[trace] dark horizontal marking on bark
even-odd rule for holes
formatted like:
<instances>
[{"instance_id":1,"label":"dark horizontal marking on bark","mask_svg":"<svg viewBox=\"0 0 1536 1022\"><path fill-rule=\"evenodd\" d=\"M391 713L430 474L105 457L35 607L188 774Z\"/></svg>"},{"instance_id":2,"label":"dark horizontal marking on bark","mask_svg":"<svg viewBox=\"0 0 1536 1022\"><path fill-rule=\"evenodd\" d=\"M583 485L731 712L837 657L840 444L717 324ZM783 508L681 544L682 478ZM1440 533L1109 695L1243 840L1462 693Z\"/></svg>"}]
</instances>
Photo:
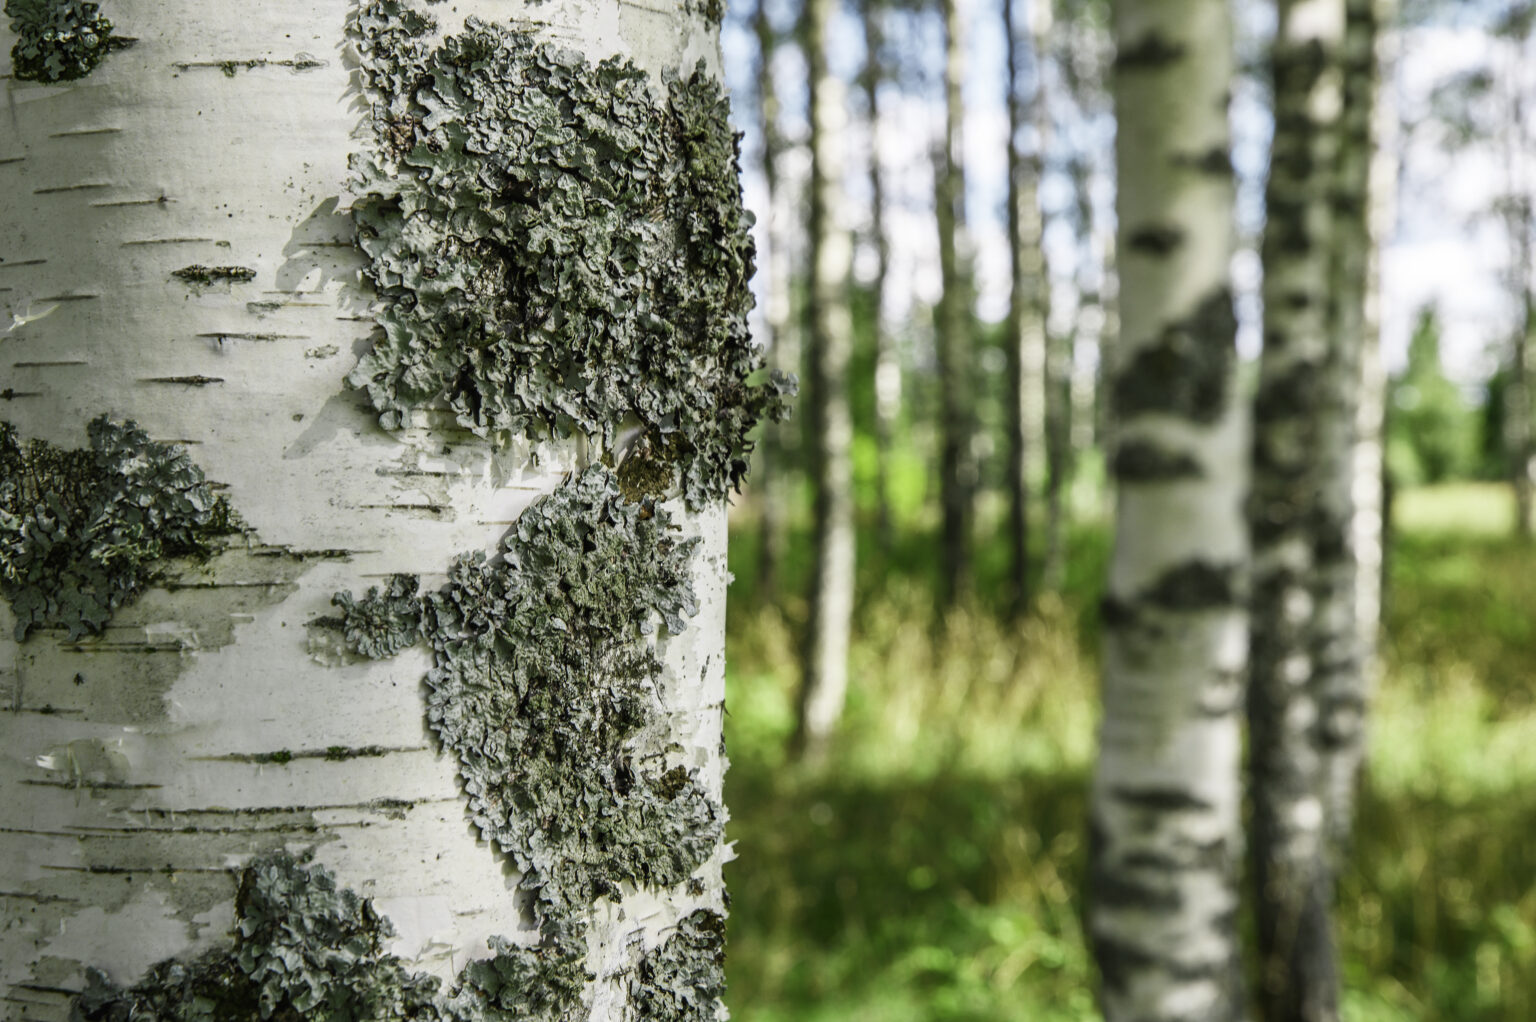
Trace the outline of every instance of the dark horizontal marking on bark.
<instances>
[{"instance_id":1,"label":"dark horizontal marking on bark","mask_svg":"<svg viewBox=\"0 0 1536 1022\"><path fill-rule=\"evenodd\" d=\"M172 277L190 284L208 284L224 282L244 283L253 280L256 276L256 270L247 267L237 266L207 266L200 264L192 264L170 272Z\"/></svg>"},{"instance_id":2,"label":"dark horizontal marking on bark","mask_svg":"<svg viewBox=\"0 0 1536 1022\"><path fill-rule=\"evenodd\" d=\"M179 867L168 865L157 867L129 867L100 865L74 866L43 864L43 868L56 871L101 875L159 875L192 874L234 874L240 872L238 867Z\"/></svg>"},{"instance_id":3,"label":"dark horizontal marking on bark","mask_svg":"<svg viewBox=\"0 0 1536 1022\"><path fill-rule=\"evenodd\" d=\"M19 163L24 161L27 158L24 156L19 156L13 157L0 158L0 166Z\"/></svg>"},{"instance_id":4,"label":"dark horizontal marking on bark","mask_svg":"<svg viewBox=\"0 0 1536 1022\"><path fill-rule=\"evenodd\" d=\"M7 388L0 392L0 398L9 401L18 399L38 397L42 396L42 392L34 392L18 391L11 388Z\"/></svg>"},{"instance_id":5,"label":"dark horizontal marking on bark","mask_svg":"<svg viewBox=\"0 0 1536 1022\"><path fill-rule=\"evenodd\" d=\"M347 560L357 553L373 553L378 551L357 551L339 548L304 550L295 550L283 547L271 547L248 551L253 557L291 557L298 560L317 559L332 559Z\"/></svg>"},{"instance_id":6,"label":"dark horizontal marking on bark","mask_svg":"<svg viewBox=\"0 0 1536 1022\"><path fill-rule=\"evenodd\" d=\"M1110 789L1109 795L1112 799L1139 808L1160 811L1212 811L1215 807L1209 802L1180 789L1151 787L1147 788L1136 788L1121 786Z\"/></svg>"},{"instance_id":7,"label":"dark horizontal marking on bark","mask_svg":"<svg viewBox=\"0 0 1536 1022\"><path fill-rule=\"evenodd\" d=\"M41 302L66 302L92 300L98 299L102 296L95 294L67 294L50 296L39 299L37 300Z\"/></svg>"},{"instance_id":8,"label":"dark horizontal marking on bark","mask_svg":"<svg viewBox=\"0 0 1536 1022\"><path fill-rule=\"evenodd\" d=\"M169 591L206 590L235 589L249 588L254 589L280 587L291 584L280 580L269 581L248 581L226 582L211 581L191 582L174 582L162 583L156 587Z\"/></svg>"},{"instance_id":9,"label":"dark horizontal marking on bark","mask_svg":"<svg viewBox=\"0 0 1536 1022\"><path fill-rule=\"evenodd\" d=\"M104 827L71 827L78 833L69 835L78 839L85 837L115 838L132 837L142 834L197 835L227 836L236 835L295 833L315 833L320 831L345 828L360 829L374 826L374 822L361 820L343 823L283 823L266 826L229 827L188 825L181 827L153 827L149 826L110 828Z\"/></svg>"},{"instance_id":10,"label":"dark horizontal marking on bark","mask_svg":"<svg viewBox=\"0 0 1536 1022\"><path fill-rule=\"evenodd\" d=\"M203 243L211 243L214 239L206 237L177 237L173 238L129 240L121 243L122 247L166 244Z\"/></svg>"},{"instance_id":11,"label":"dark horizontal marking on bark","mask_svg":"<svg viewBox=\"0 0 1536 1022\"><path fill-rule=\"evenodd\" d=\"M252 70L264 67L282 67L301 72L326 67L326 62L307 55L301 55L291 59L275 60L267 58L256 58L232 60L219 60L184 62L176 62L171 65L181 71L212 69L222 71L227 77L233 77L238 70Z\"/></svg>"},{"instance_id":12,"label":"dark horizontal marking on bark","mask_svg":"<svg viewBox=\"0 0 1536 1022\"><path fill-rule=\"evenodd\" d=\"M1165 256L1170 254L1183 244L1185 233L1182 229L1167 225L1153 225L1137 229L1130 233L1127 239L1128 249L1157 256Z\"/></svg>"},{"instance_id":13,"label":"dark horizontal marking on bark","mask_svg":"<svg viewBox=\"0 0 1536 1022\"><path fill-rule=\"evenodd\" d=\"M13 363L13 368L40 368L74 366L81 366L89 364L87 360L55 360L53 361L26 361Z\"/></svg>"},{"instance_id":14,"label":"dark horizontal marking on bark","mask_svg":"<svg viewBox=\"0 0 1536 1022\"><path fill-rule=\"evenodd\" d=\"M73 904L78 903L78 899L55 895L38 894L26 892L0 890L0 897L10 898L44 904L64 903Z\"/></svg>"},{"instance_id":15,"label":"dark horizontal marking on bark","mask_svg":"<svg viewBox=\"0 0 1536 1022\"><path fill-rule=\"evenodd\" d=\"M1227 408L1236 359L1236 319L1230 290L1217 286L1186 318L1167 324L1158 336L1149 343L1139 345L1116 374L1111 394L1115 411L1123 421L1140 414L1168 414L1207 424L1217 422Z\"/></svg>"},{"instance_id":16,"label":"dark horizontal marking on bark","mask_svg":"<svg viewBox=\"0 0 1536 1022\"><path fill-rule=\"evenodd\" d=\"M111 183L86 183L67 186L57 186L39 189L35 189L32 194L37 195L62 193L79 191L103 189L112 187Z\"/></svg>"},{"instance_id":17,"label":"dark horizontal marking on bark","mask_svg":"<svg viewBox=\"0 0 1536 1022\"><path fill-rule=\"evenodd\" d=\"M0 270L11 268L30 266L44 265L47 261L46 259L31 259L33 260L7 261L0 260Z\"/></svg>"},{"instance_id":18,"label":"dark horizontal marking on bark","mask_svg":"<svg viewBox=\"0 0 1536 1022\"><path fill-rule=\"evenodd\" d=\"M356 322L374 322L373 318L368 316L338 316L334 318L339 321Z\"/></svg>"},{"instance_id":19,"label":"dark horizontal marking on bark","mask_svg":"<svg viewBox=\"0 0 1536 1022\"><path fill-rule=\"evenodd\" d=\"M261 765L281 765L291 761L304 759L340 762L358 758L378 758L397 753L410 753L431 751L428 746L392 747L373 745L354 747L336 745L321 749L289 750L258 753L232 753L215 756L201 756L188 758L203 761L249 763Z\"/></svg>"},{"instance_id":20,"label":"dark horizontal marking on bark","mask_svg":"<svg viewBox=\"0 0 1536 1022\"><path fill-rule=\"evenodd\" d=\"M1172 913L1180 911L1184 905L1184 898L1176 888L1161 888L1115 876L1108 875L1107 871L1099 870L1094 877L1090 897L1096 904L1109 908L1143 909L1161 913Z\"/></svg>"},{"instance_id":21,"label":"dark horizontal marking on bark","mask_svg":"<svg viewBox=\"0 0 1536 1022\"><path fill-rule=\"evenodd\" d=\"M1114 60L1114 69L1158 69L1181 59L1186 55L1187 47L1183 44L1170 41L1160 33L1154 31L1119 51Z\"/></svg>"},{"instance_id":22,"label":"dark horizontal marking on bark","mask_svg":"<svg viewBox=\"0 0 1536 1022\"><path fill-rule=\"evenodd\" d=\"M192 386L203 386L225 382L224 378L219 378L200 375L191 375L189 376L177 376L146 378L140 378L139 382L163 384L174 384Z\"/></svg>"},{"instance_id":23,"label":"dark horizontal marking on bark","mask_svg":"<svg viewBox=\"0 0 1536 1022\"><path fill-rule=\"evenodd\" d=\"M443 506L434 504L419 504L399 503L397 504L367 504L355 505L360 509L378 509L403 511L424 512L434 515L441 515L447 509Z\"/></svg>"},{"instance_id":24,"label":"dark horizontal marking on bark","mask_svg":"<svg viewBox=\"0 0 1536 1022\"><path fill-rule=\"evenodd\" d=\"M1206 980L1220 982L1231 974L1235 964L1227 959L1194 964L1181 961L1170 951L1130 943L1097 929L1092 932L1092 940L1097 952L1105 986L1122 991L1133 974L1141 974L1148 969L1156 969L1183 982ZM1209 1016L1214 1020L1236 1017L1220 1011Z\"/></svg>"},{"instance_id":25,"label":"dark horizontal marking on bark","mask_svg":"<svg viewBox=\"0 0 1536 1022\"><path fill-rule=\"evenodd\" d=\"M378 468L375 473L380 476L403 477L430 477L434 478L455 477L460 473L446 470L398 469Z\"/></svg>"},{"instance_id":26,"label":"dark horizontal marking on bark","mask_svg":"<svg viewBox=\"0 0 1536 1022\"><path fill-rule=\"evenodd\" d=\"M160 197L151 199L117 200L104 202L90 203L93 208L125 207L151 205L163 205L175 201L162 194Z\"/></svg>"},{"instance_id":27,"label":"dark horizontal marking on bark","mask_svg":"<svg viewBox=\"0 0 1536 1022\"><path fill-rule=\"evenodd\" d=\"M58 647L61 651L75 653L122 653L145 654L174 654L179 655L186 651L187 647L184 643L114 642L62 644Z\"/></svg>"},{"instance_id":28,"label":"dark horizontal marking on bark","mask_svg":"<svg viewBox=\"0 0 1536 1022\"><path fill-rule=\"evenodd\" d=\"M66 708L56 707L50 704L46 704L42 706L16 706L12 712L21 713L30 713L45 716L59 716L80 715L85 712L83 708Z\"/></svg>"},{"instance_id":29,"label":"dark horizontal marking on bark","mask_svg":"<svg viewBox=\"0 0 1536 1022\"><path fill-rule=\"evenodd\" d=\"M200 339L210 339L222 343L226 340L244 340L260 342L271 342L291 339L295 340L304 339L309 339L309 335L301 335L270 333L242 332L206 332L193 335Z\"/></svg>"},{"instance_id":30,"label":"dark horizontal marking on bark","mask_svg":"<svg viewBox=\"0 0 1536 1022\"><path fill-rule=\"evenodd\" d=\"M104 128L84 129L54 133L48 137L53 138L61 138L80 137L114 133L120 133L123 129L115 127L102 127Z\"/></svg>"},{"instance_id":31,"label":"dark horizontal marking on bark","mask_svg":"<svg viewBox=\"0 0 1536 1022\"><path fill-rule=\"evenodd\" d=\"M24 779L20 782L25 785L55 787L69 789L102 790L159 790L164 785L147 783L109 782L70 781L62 781L35 779Z\"/></svg>"},{"instance_id":32,"label":"dark horizontal marking on bark","mask_svg":"<svg viewBox=\"0 0 1536 1022\"><path fill-rule=\"evenodd\" d=\"M26 983L16 983L13 988L42 993L51 993L66 996L76 996L82 992L78 989L66 988L42 984Z\"/></svg>"},{"instance_id":33,"label":"dark horizontal marking on bark","mask_svg":"<svg viewBox=\"0 0 1536 1022\"><path fill-rule=\"evenodd\" d=\"M234 809L216 806L172 809L158 806L145 806L126 810L133 815L143 814L171 818L181 815L265 816L282 814L299 815L322 811L356 810L391 813L404 811L422 805L455 803L459 801L459 796L445 796L436 798L411 800L394 798L383 798L351 803L254 807Z\"/></svg>"},{"instance_id":34,"label":"dark horizontal marking on bark","mask_svg":"<svg viewBox=\"0 0 1536 1022\"><path fill-rule=\"evenodd\" d=\"M1231 176L1235 171L1228 150L1218 145L1198 155L1181 154L1174 157L1173 161L1176 165L1192 169L1200 173L1223 177Z\"/></svg>"},{"instance_id":35,"label":"dark horizontal marking on bark","mask_svg":"<svg viewBox=\"0 0 1536 1022\"><path fill-rule=\"evenodd\" d=\"M1118 446L1112 461L1112 472L1121 482L1165 482L1174 480L1203 478L1205 473L1199 461L1188 452L1171 450L1153 442L1140 439L1124 441Z\"/></svg>"},{"instance_id":36,"label":"dark horizontal marking on bark","mask_svg":"<svg viewBox=\"0 0 1536 1022\"><path fill-rule=\"evenodd\" d=\"M1237 606L1242 602L1238 570L1234 565L1212 563L1200 560L1191 560L1165 571L1153 585L1143 590L1138 597L1138 602L1152 604L1162 609L1174 611L1199 611L1225 609Z\"/></svg>"},{"instance_id":37,"label":"dark horizontal marking on bark","mask_svg":"<svg viewBox=\"0 0 1536 1022\"><path fill-rule=\"evenodd\" d=\"M300 247L317 248L331 247L336 248L356 248L356 243L348 240L333 239L325 241L316 241L302 242Z\"/></svg>"}]
</instances>

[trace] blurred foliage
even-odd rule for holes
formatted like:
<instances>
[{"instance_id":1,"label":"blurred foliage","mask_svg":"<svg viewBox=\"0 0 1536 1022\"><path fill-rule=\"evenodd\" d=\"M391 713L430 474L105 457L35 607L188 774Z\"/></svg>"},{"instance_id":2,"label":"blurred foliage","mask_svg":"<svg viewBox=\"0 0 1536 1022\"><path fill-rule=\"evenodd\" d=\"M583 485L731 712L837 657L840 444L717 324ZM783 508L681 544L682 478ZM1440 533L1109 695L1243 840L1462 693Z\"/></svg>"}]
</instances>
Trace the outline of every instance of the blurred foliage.
<instances>
[{"instance_id":1,"label":"blurred foliage","mask_svg":"<svg viewBox=\"0 0 1536 1022\"><path fill-rule=\"evenodd\" d=\"M1457 386L1443 372L1440 355L1440 324L1438 314L1431 305L1421 309L1411 338L1406 368L1391 379L1386 454L1388 469L1396 486L1412 486L1473 477L1479 473L1482 453L1480 417Z\"/></svg>"},{"instance_id":2,"label":"blurred foliage","mask_svg":"<svg viewBox=\"0 0 1536 1022\"><path fill-rule=\"evenodd\" d=\"M1020 626L1005 625L998 608L975 604L938 623L933 616L932 527L913 501L901 501L899 542L884 565L862 560L849 710L833 757L816 769L791 765L782 752L793 722L800 603L768 604L753 592L756 528L750 503L738 509L730 561L736 574L728 633L728 801L738 859L727 871L731 894L728 1001L738 1022L954 1022L1094 1020L1092 969L1083 938L1084 820L1096 714L1096 603L1108 547L1103 520L1080 514L1064 594L1041 602ZM1347 1022L1524 1022L1536 1016L1536 661L1536 552L1506 539L1513 504L1506 488L1482 483L1401 492L1388 598L1385 675L1375 706L1369 774L1361 794L1356 848L1341 883L1340 940L1344 958ZM979 542L978 592L994 591L1007 553L1003 543ZM802 592L810 549L801 531L783 575L789 592ZM873 535L861 535L862 553L873 552Z\"/></svg>"}]
</instances>

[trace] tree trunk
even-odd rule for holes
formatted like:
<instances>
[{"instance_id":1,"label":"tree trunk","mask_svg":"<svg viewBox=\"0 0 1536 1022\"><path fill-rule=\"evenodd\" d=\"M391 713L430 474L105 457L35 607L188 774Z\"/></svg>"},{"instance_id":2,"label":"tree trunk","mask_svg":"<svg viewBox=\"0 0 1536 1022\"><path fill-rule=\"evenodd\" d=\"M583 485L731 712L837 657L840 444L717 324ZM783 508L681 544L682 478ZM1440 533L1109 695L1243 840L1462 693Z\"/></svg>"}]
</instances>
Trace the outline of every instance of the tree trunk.
<instances>
[{"instance_id":1,"label":"tree trunk","mask_svg":"<svg viewBox=\"0 0 1536 1022\"><path fill-rule=\"evenodd\" d=\"M1108 1020L1232 1020L1244 1017L1236 923L1239 845L1239 715L1246 644L1243 414L1236 387L1235 317L1228 280L1234 197L1226 111L1233 61L1229 15L1224 0L1150 4L1120 0L1112 8L1117 51L1113 90L1118 127L1120 292L1123 338L1111 385L1118 511L1104 614L1103 722L1091 803L1089 935L1101 980L1100 1003Z\"/></svg>"},{"instance_id":2,"label":"tree trunk","mask_svg":"<svg viewBox=\"0 0 1536 1022\"><path fill-rule=\"evenodd\" d=\"M1536 17L1510 18L1513 34L1509 40L1510 56L1505 86L1508 105L1505 133L1507 190L1505 216L1512 243L1514 296L1522 315L1512 335L1510 345L1510 370L1505 392L1506 442L1509 452L1510 475L1515 501L1515 535L1525 541L1532 537L1536 482L1536 427L1533 423L1532 374L1532 348L1536 341L1536 256L1532 256L1536 238L1536 186L1529 168L1533 141L1526 106L1530 91L1529 73L1532 38L1536 38Z\"/></svg>"},{"instance_id":3,"label":"tree trunk","mask_svg":"<svg viewBox=\"0 0 1536 1022\"><path fill-rule=\"evenodd\" d=\"M1008 218L1011 284L1005 345L1008 372L1007 457L1009 572L1010 603L1015 614L1024 610L1030 601L1029 518L1030 482L1042 478L1038 468L1044 432L1047 282L1042 239L1043 220L1037 196L1047 139L1042 34L1049 32L1050 14L1046 4L1034 1L1022 41L1015 21L1012 0L1003 4L1008 63L1009 173ZM1021 152L1020 136L1031 112L1040 132L1033 158ZM1032 103L1026 105L1020 98L1026 58L1030 65L1035 83Z\"/></svg>"},{"instance_id":4,"label":"tree trunk","mask_svg":"<svg viewBox=\"0 0 1536 1022\"><path fill-rule=\"evenodd\" d=\"M883 312L889 265L889 247L885 227L885 177L881 163L881 118L879 93L886 76L883 54L882 9L866 2L863 19L867 64L863 78L869 122L870 150L869 176L871 191L869 232L876 255L875 276L871 283L875 413L874 431L876 470L876 538L881 557L888 561L893 547L893 527L890 500L889 465L892 439L900 406L901 386L900 368L891 338L884 325Z\"/></svg>"},{"instance_id":5,"label":"tree trunk","mask_svg":"<svg viewBox=\"0 0 1536 1022\"><path fill-rule=\"evenodd\" d=\"M0 998L6 1019L182 1017L196 997L219 1018L308 1017L322 997L337 1017L621 1019L722 1017L721 738L726 493L751 452L743 432L782 389L741 387L757 366L745 333L750 257L718 71L717 25L702 16L553 4L537 37L484 0L447 9L402 3L217 5L118 0L85 39L0 32L0 50L15 48L0 150L0 301L10 310L0 450L0 832ZM644 350L653 361L572 362L578 339L600 352ZM678 383L678 366L711 366Z\"/></svg>"},{"instance_id":6,"label":"tree trunk","mask_svg":"<svg viewBox=\"0 0 1536 1022\"><path fill-rule=\"evenodd\" d=\"M1337 119L1342 101L1340 55L1345 20L1343 0L1282 0L1273 54L1275 126L1263 251L1264 343L1255 405L1254 490L1250 506L1254 559L1249 696L1252 855L1261 967L1261 1003L1268 1022L1317 1021L1337 1018L1337 974L1330 920L1332 881L1326 858L1325 763L1318 744L1328 676L1349 679L1355 671L1353 582L1348 562L1349 488L1339 483L1349 475L1354 346L1329 328L1331 199L1336 180Z\"/></svg>"},{"instance_id":7,"label":"tree trunk","mask_svg":"<svg viewBox=\"0 0 1536 1022\"><path fill-rule=\"evenodd\" d=\"M814 516L815 562L806 639L796 745L809 759L821 756L842 713L848 679L847 666L855 568L851 460L852 425L847 392L847 373L853 337L848 295L852 256L851 235L842 221L843 194L842 181L846 110L842 84L827 66L827 27L834 9L831 0L810 0L806 8L805 40L811 100L812 187L809 220L813 282L809 313L810 381L808 411L815 477Z\"/></svg>"},{"instance_id":8,"label":"tree trunk","mask_svg":"<svg viewBox=\"0 0 1536 1022\"><path fill-rule=\"evenodd\" d=\"M972 446L974 428L969 286L962 262L966 241L962 87L965 65L965 39L959 0L941 0L946 39L945 86L945 136L936 168L935 194L942 293L937 311L936 336L940 393L940 494L942 514L940 604L947 608L956 605L969 586L971 567L971 530L974 506L975 470Z\"/></svg>"},{"instance_id":9,"label":"tree trunk","mask_svg":"<svg viewBox=\"0 0 1536 1022\"><path fill-rule=\"evenodd\" d=\"M788 222L792 217L778 166L786 145L779 128L780 105L772 65L778 45L778 36L769 18L764 0L758 0L753 10L752 27L757 41L759 60L756 77L758 126L762 144L762 165L767 195L766 222L767 246L765 298L762 321L767 336L762 341L772 363L785 373L800 372L800 347L792 313ZM771 428L765 436L759 459L758 491L761 499L760 542L756 590L767 598L779 593L779 569L786 555L787 521L791 503L792 455L798 446L799 426L787 428Z\"/></svg>"}]
</instances>

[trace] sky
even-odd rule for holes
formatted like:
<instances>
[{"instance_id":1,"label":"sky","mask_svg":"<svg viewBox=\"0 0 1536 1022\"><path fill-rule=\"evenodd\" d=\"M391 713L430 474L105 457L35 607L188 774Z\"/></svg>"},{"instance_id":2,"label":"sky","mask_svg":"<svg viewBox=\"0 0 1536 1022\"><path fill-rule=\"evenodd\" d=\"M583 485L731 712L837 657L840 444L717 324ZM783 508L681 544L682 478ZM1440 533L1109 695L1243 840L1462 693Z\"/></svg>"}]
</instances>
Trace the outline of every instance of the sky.
<instances>
[{"instance_id":1,"label":"sky","mask_svg":"<svg viewBox=\"0 0 1536 1022\"><path fill-rule=\"evenodd\" d=\"M1504 185L1502 164L1487 147L1448 153L1425 118L1430 92L1445 76L1488 59L1490 42L1484 32L1466 24L1442 24L1398 33L1393 95L1405 128L1396 132L1401 153L1393 225L1382 249L1382 345L1389 370L1402 366L1418 309L1433 302L1442 314L1442 359L1450 376L1473 391L1495 366L1494 348L1515 327L1517 311L1503 282L1509 246L1498 223L1484 214ZM885 313L890 324L904 323L915 305L932 304L938 297L939 279L932 208L932 151L942 132L942 39L935 18L898 13L888 23L888 36L907 53L919 55L910 81L883 91L879 150L888 190L886 216L892 263ZM1005 51L998 0L969 0L965 135L967 207L973 245L978 314L985 320L1001 319L1007 309ZM1232 268L1239 299L1239 347L1245 358L1257 355L1261 309L1256 296L1261 274L1256 248L1263 217L1263 185L1271 123L1262 83L1247 78L1233 92L1234 161L1239 173L1239 249ZM759 248L766 251L765 204L753 94L754 41L739 21L728 20L724 32L726 65L739 125L746 135L744 180L748 206L759 213ZM1078 258L1072 229L1060 216L1073 202L1071 182L1059 167L1048 171L1041 190L1048 221L1047 250L1057 278L1053 286L1059 329L1066 329L1074 301L1069 269ZM1091 187L1099 233L1112 230L1112 124L1106 116L1075 123L1047 149L1048 167L1061 162L1071 147L1088 155L1099 169ZM849 134L848 227L865 224L870 193L864 169L871 144L859 92L849 91L855 110ZM782 47L775 68L789 137L804 141L804 65L794 47ZM1239 60L1255 67L1273 23L1268 4L1237 0ZM863 32L849 10L842 11L831 30L833 68L850 80L864 62ZM810 167L802 147L789 154L781 171L790 181L803 180ZM766 0L779 25L787 27L794 11L786 0ZM867 279L873 267L872 252L863 251L854 271ZM1058 81L1050 80L1054 96L1064 95Z\"/></svg>"}]
</instances>

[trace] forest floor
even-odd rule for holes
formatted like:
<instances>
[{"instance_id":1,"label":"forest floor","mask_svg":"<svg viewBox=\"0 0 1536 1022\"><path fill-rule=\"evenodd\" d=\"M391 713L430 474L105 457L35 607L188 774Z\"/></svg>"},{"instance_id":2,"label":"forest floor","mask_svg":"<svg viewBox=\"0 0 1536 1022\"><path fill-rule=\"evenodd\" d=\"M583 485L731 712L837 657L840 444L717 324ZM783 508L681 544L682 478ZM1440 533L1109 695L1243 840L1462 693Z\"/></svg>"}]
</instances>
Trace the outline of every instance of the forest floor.
<instances>
[{"instance_id":1,"label":"forest floor","mask_svg":"<svg viewBox=\"0 0 1536 1022\"><path fill-rule=\"evenodd\" d=\"M755 535L745 517L732 541L733 586L728 638L727 796L738 860L726 870L731 897L728 1003L737 1022L1063 1022L1094 1019L1091 969L1082 928L1085 810L1097 708L1095 608L1109 541L1104 523L1074 529L1067 584L1016 627L981 604L955 614L939 629L932 610L932 542L914 534L881 566L864 559L848 712L834 752L818 767L795 766L783 754L793 720L797 600L774 607L754 598ZM1388 570L1384 679L1372 709L1370 758L1360 797L1355 853L1341 882L1339 928L1346 988L1345 1022L1527 1022L1536 1017L1536 550L1508 539L1512 504L1502 487L1459 484L1401 494ZM977 574L981 594L1001 573L1002 543L991 543ZM806 566L791 559L784 582L797 592Z\"/></svg>"}]
</instances>

